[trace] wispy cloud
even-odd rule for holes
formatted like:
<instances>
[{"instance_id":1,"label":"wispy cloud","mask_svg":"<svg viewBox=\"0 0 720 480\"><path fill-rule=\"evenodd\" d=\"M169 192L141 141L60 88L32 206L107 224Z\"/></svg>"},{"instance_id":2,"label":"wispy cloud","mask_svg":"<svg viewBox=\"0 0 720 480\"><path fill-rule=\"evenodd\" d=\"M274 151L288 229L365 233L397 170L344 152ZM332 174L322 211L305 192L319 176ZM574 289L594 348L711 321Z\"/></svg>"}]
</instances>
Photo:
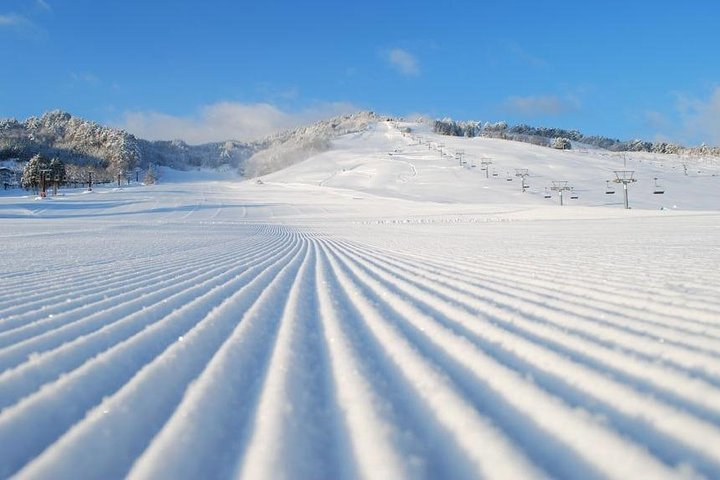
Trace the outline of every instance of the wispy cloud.
<instances>
[{"instance_id":1,"label":"wispy cloud","mask_svg":"<svg viewBox=\"0 0 720 480\"><path fill-rule=\"evenodd\" d=\"M354 112L359 109L348 103L322 103L297 112L284 111L270 103L253 103L220 102L201 107L193 115L177 116L159 112L136 111L124 113L121 119L112 123L142 138L153 140L163 140L180 139L192 144L229 140L253 140L282 130L296 127L304 124L342 114Z\"/></svg>"},{"instance_id":2,"label":"wispy cloud","mask_svg":"<svg viewBox=\"0 0 720 480\"><path fill-rule=\"evenodd\" d=\"M38 9L46 11L52 11L52 8L48 2L44 0L35 0L35 4Z\"/></svg>"},{"instance_id":3,"label":"wispy cloud","mask_svg":"<svg viewBox=\"0 0 720 480\"><path fill-rule=\"evenodd\" d=\"M30 27L34 24L26 17L18 14L10 13L7 14L0 14L0 27L13 27L15 28Z\"/></svg>"},{"instance_id":4,"label":"wispy cloud","mask_svg":"<svg viewBox=\"0 0 720 480\"><path fill-rule=\"evenodd\" d=\"M52 12L52 8L46 0L29 0L24 3L20 11L0 13L0 30L8 30L25 37L36 40L45 36L46 32L36 21L38 16L44 13Z\"/></svg>"},{"instance_id":5,"label":"wispy cloud","mask_svg":"<svg viewBox=\"0 0 720 480\"><path fill-rule=\"evenodd\" d=\"M17 13L12 12L8 13L0 13L0 31L9 31L16 35L32 40L41 40L46 34L45 30L32 20L32 15L19 14Z\"/></svg>"},{"instance_id":6,"label":"wispy cloud","mask_svg":"<svg viewBox=\"0 0 720 480\"><path fill-rule=\"evenodd\" d=\"M86 72L80 73L71 73L70 76L73 84L77 85L92 86L96 86L101 85L102 81L98 76L92 73Z\"/></svg>"},{"instance_id":7,"label":"wispy cloud","mask_svg":"<svg viewBox=\"0 0 720 480\"><path fill-rule=\"evenodd\" d=\"M544 68L549 66L548 62L542 58L531 53L516 43L514 42L504 42L503 44L506 51L514 58L528 66L536 68Z\"/></svg>"},{"instance_id":8,"label":"wispy cloud","mask_svg":"<svg viewBox=\"0 0 720 480\"><path fill-rule=\"evenodd\" d=\"M666 114L654 110L650 110L643 113L643 120L646 125L650 128L659 131L666 131L672 127L672 123Z\"/></svg>"},{"instance_id":9,"label":"wispy cloud","mask_svg":"<svg viewBox=\"0 0 720 480\"><path fill-rule=\"evenodd\" d=\"M297 99L300 95L300 89L296 86L292 86L283 88L279 88L268 82L260 82L255 88L258 94L259 94L265 99L270 102L287 101Z\"/></svg>"},{"instance_id":10,"label":"wispy cloud","mask_svg":"<svg viewBox=\"0 0 720 480\"><path fill-rule=\"evenodd\" d=\"M720 145L720 86L715 86L709 96L701 99L685 95L678 95L676 107L680 115L682 128L681 134L687 141L696 142L703 142L715 145Z\"/></svg>"},{"instance_id":11,"label":"wispy cloud","mask_svg":"<svg viewBox=\"0 0 720 480\"><path fill-rule=\"evenodd\" d=\"M417 58L406 50L399 48L393 48L385 53L385 58L389 65L401 74L408 76L416 76L420 74L420 66Z\"/></svg>"},{"instance_id":12,"label":"wispy cloud","mask_svg":"<svg viewBox=\"0 0 720 480\"><path fill-rule=\"evenodd\" d=\"M580 102L576 97L572 96L561 97L556 95L531 95L529 96L512 96L506 99L504 103L505 109L513 113L531 117L553 116L557 116L580 109Z\"/></svg>"}]
</instances>

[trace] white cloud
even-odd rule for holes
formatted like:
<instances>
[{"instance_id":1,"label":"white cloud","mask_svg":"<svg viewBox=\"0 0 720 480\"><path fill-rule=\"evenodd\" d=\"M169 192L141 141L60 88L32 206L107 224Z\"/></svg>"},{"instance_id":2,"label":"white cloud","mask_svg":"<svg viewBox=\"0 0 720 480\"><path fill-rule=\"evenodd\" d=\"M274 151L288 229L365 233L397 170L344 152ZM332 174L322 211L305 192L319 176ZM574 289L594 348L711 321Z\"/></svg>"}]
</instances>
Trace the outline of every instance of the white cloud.
<instances>
[{"instance_id":1,"label":"white cloud","mask_svg":"<svg viewBox=\"0 0 720 480\"><path fill-rule=\"evenodd\" d=\"M408 76L416 76L420 74L420 69L419 62L415 56L405 50L398 48L393 48L386 53L385 58L393 68L402 74Z\"/></svg>"},{"instance_id":2,"label":"white cloud","mask_svg":"<svg viewBox=\"0 0 720 480\"><path fill-rule=\"evenodd\" d=\"M80 73L71 73L70 77L74 84L80 84L84 85L97 86L102 83L101 79L93 73L85 72Z\"/></svg>"},{"instance_id":3,"label":"white cloud","mask_svg":"<svg viewBox=\"0 0 720 480\"><path fill-rule=\"evenodd\" d=\"M505 42L504 46L507 52L526 65L536 68L544 68L549 66L548 62L541 58L530 53L519 45L513 42Z\"/></svg>"},{"instance_id":4,"label":"white cloud","mask_svg":"<svg viewBox=\"0 0 720 480\"><path fill-rule=\"evenodd\" d=\"M25 17L17 14L10 13L0 15L0 27L20 27L29 26L33 24Z\"/></svg>"},{"instance_id":5,"label":"white cloud","mask_svg":"<svg viewBox=\"0 0 720 480\"><path fill-rule=\"evenodd\" d=\"M251 140L260 138L280 131L334 116L353 112L359 110L349 103L322 103L298 112L288 112L268 103L254 103L248 104L232 102L220 102L203 106L195 114L184 116L176 116L160 112L146 112L140 111L126 112L120 121L112 123L141 138L153 140L165 140L180 139L192 144L229 140Z\"/></svg>"},{"instance_id":6,"label":"white cloud","mask_svg":"<svg viewBox=\"0 0 720 480\"><path fill-rule=\"evenodd\" d=\"M644 111L642 118L645 127L653 132L653 138L657 141L663 141L691 146L703 143L715 146L720 146L720 86L714 86L705 98L701 98L685 93L675 93L675 105L663 113L656 111Z\"/></svg>"},{"instance_id":7,"label":"white cloud","mask_svg":"<svg viewBox=\"0 0 720 480\"><path fill-rule=\"evenodd\" d=\"M678 97L677 107L680 113L683 127L682 135L689 141L694 142L703 142L714 145L720 145L720 86L716 86L708 98L704 99L700 99L684 96Z\"/></svg>"},{"instance_id":8,"label":"white cloud","mask_svg":"<svg viewBox=\"0 0 720 480\"><path fill-rule=\"evenodd\" d=\"M44 0L35 0L35 3L38 8L45 11L52 11L52 8L48 2Z\"/></svg>"},{"instance_id":9,"label":"white cloud","mask_svg":"<svg viewBox=\"0 0 720 480\"><path fill-rule=\"evenodd\" d=\"M578 99L571 96L561 98L556 95L532 95L530 96L511 96L505 102L505 108L514 113L529 116L556 116L579 109L580 103Z\"/></svg>"},{"instance_id":10,"label":"white cloud","mask_svg":"<svg viewBox=\"0 0 720 480\"><path fill-rule=\"evenodd\" d=\"M261 82L256 87L256 92L268 101L272 102L276 101L293 100L297 99L300 95L300 89L296 86L292 86L284 88L278 88L271 84L266 82Z\"/></svg>"},{"instance_id":11,"label":"white cloud","mask_svg":"<svg viewBox=\"0 0 720 480\"><path fill-rule=\"evenodd\" d=\"M45 35L45 30L40 27L29 17L24 15L13 13L7 13L3 14L0 14L0 30L6 29L14 33L33 40L37 40L41 38Z\"/></svg>"}]
</instances>

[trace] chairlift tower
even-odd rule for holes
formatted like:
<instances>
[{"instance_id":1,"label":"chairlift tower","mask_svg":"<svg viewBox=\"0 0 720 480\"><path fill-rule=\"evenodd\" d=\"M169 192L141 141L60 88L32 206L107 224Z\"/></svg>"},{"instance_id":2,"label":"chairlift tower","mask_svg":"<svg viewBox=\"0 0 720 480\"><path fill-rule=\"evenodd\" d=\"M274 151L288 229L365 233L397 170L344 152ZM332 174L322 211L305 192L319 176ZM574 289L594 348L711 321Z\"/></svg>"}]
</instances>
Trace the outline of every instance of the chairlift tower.
<instances>
[{"instance_id":1,"label":"chairlift tower","mask_svg":"<svg viewBox=\"0 0 720 480\"><path fill-rule=\"evenodd\" d=\"M618 170L613 172L617 177L612 181L615 183L623 183L624 199L624 208L629 210L628 191L628 184L633 183L637 181L634 177L634 171L628 170Z\"/></svg>"},{"instance_id":2,"label":"chairlift tower","mask_svg":"<svg viewBox=\"0 0 720 480\"><path fill-rule=\"evenodd\" d=\"M484 170L486 174L486 178L489 178L489 166L493 163L491 159L487 158L482 158L481 161L481 170Z\"/></svg>"},{"instance_id":3,"label":"chairlift tower","mask_svg":"<svg viewBox=\"0 0 720 480\"><path fill-rule=\"evenodd\" d=\"M459 165L462 166L463 166L465 162L464 159L464 151L462 150L458 150L455 154L455 159L459 161Z\"/></svg>"},{"instance_id":4,"label":"chairlift tower","mask_svg":"<svg viewBox=\"0 0 720 480\"><path fill-rule=\"evenodd\" d=\"M552 181L552 185L551 190L559 192L560 205L562 206L564 205L563 196L563 191L570 191L571 187L567 185L569 183L566 181Z\"/></svg>"},{"instance_id":5,"label":"chairlift tower","mask_svg":"<svg viewBox=\"0 0 720 480\"><path fill-rule=\"evenodd\" d=\"M528 189L528 187L525 182L525 180L529 175L528 169L515 169L515 176L521 178L521 185L522 191L524 194L527 187Z\"/></svg>"}]
</instances>

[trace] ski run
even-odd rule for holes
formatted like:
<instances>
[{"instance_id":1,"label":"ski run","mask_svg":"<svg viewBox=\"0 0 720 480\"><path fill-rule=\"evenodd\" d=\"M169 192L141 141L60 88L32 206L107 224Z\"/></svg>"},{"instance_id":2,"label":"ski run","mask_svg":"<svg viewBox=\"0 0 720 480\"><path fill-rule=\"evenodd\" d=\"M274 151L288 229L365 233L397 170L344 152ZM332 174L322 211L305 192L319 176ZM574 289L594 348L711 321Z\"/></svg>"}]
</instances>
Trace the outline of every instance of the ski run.
<instances>
[{"instance_id":1,"label":"ski run","mask_svg":"<svg viewBox=\"0 0 720 480\"><path fill-rule=\"evenodd\" d=\"M0 478L40 479L109 478L159 479L238 478L260 479L533 478L631 479L720 478L720 167L710 162L694 164L688 176L677 159L639 154L624 158L593 150L566 152L501 140L440 137L412 124L418 135L408 136L393 122L381 122L366 131L338 139L330 150L255 182L209 172L166 172L158 185L69 190L62 196L41 200L16 191L0 194ZM639 176L629 193L633 210L622 209L621 189L613 196L604 193L607 178L629 161ZM496 177L428 148L430 142L445 142L445 150L463 149L466 159L492 158ZM575 185L581 198L560 208L557 197L544 199L544 188L559 176ZM528 167L530 189L523 194L513 171ZM654 196L647 188L660 175L668 192Z\"/></svg>"}]
</instances>

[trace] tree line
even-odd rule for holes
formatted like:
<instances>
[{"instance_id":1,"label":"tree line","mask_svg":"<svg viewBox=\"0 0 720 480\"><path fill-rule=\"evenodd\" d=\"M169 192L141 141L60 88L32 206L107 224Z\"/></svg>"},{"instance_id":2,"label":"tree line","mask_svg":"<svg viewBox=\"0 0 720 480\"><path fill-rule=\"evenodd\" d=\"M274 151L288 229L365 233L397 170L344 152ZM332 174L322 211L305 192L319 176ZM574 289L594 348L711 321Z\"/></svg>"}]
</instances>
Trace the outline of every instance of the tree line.
<instances>
[{"instance_id":1,"label":"tree line","mask_svg":"<svg viewBox=\"0 0 720 480\"><path fill-rule=\"evenodd\" d=\"M546 127L534 127L524 124L511 126L504 122L457 121L447 118L440 120L434 120L433 131L440 134L454 136L474 137L481 136L519 141L562 149L571 148L571 141L612 151L646 152L668 154L710 155L720 156L720 147L712 147L703 144L697 147L687 147L665 142L650 142L637 139L624 141L601 136L587 136L576 130Z\"/></svg>"},{"instance_id":2,"label":"tree line","mask_svg":"<svg viewBox=\"0 0 720 480\"><path fill-rule=\"evenodd\" d=\"M24 166L20 183L22 188L32 191L38 195L42 188L54 187L56 189L62 186L70 185L76 188L82 185L93 183L97 184L110 183L118 179L127 180L125 176L129 172L120 172L116 174L102 167L93 165L78 165L64 162L58 158L49 159L41 154L35 154ZM159 178L158 169L154 165L150 164L143 174L143 184L155 184Z\"/></svg>"}]
</instances>

